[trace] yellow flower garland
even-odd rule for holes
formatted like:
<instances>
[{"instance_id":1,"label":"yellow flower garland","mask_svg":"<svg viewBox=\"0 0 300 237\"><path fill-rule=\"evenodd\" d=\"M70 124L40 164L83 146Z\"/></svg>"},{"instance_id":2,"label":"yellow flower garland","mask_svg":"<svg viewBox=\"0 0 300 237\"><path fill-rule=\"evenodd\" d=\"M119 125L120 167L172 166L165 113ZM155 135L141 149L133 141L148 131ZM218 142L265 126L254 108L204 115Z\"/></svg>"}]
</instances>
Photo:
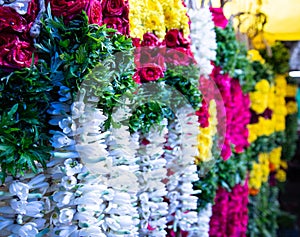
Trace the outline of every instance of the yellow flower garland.
<instances>
[{"instance_id":1,"label":"yellow flower garland","mask_svg":"<svg viewBox=\"0 0 300 237\"><path fill-rule=\"evenodd\" d=\"M186 37L190 34L189 23L189 19L187 15L187 9L183 4L181 0L147 0L143 1L137 0L129 0L129 4L130 8L129 15L130 33L131 37L136 38L142 39L144 34L148 32L155 33L158 38L163 39L167 31L172 29L176 29L183 30L184 36Z\"/></svg>"},{"instance_id":2,"label":"yellow flower garland","mask_svg":"<svg viewBox=\"0 0 300 237\"><path fill-rule=\"evenodd\" d=\"M279 182L285 182L286 178L286 173L285 169L287 169L287 162L282 160L281 161L281 157L282 147L280 146L271 151L270 153L260 153L258 156L258 162L253 162L252 166L252 170L250 171L249 178L249 182L250 194L252 195L256 195L259 191L263 183L269 182L268 181L268 177L269 179L270 172L276 172L275 177Z\"/></svg>"},{"instance_id":3,"label":"yellow flower garland","mask_svg":"<svg viewBox=\"0 0 300 237\"><path fill-rule=\"evenodd\" d=\"M209 104L209 116L210 114L209 121L209 126L205 128L203 128L199 127L200 131L199 135L198 136L198 148L199 154L195 159L195 163L198 164L202 162L206 162L212 159L212 155L213 139L217 132L217 126L218 122L217 119L217 115L216 102L212 99Z\"/></svg>"}]
</instances>

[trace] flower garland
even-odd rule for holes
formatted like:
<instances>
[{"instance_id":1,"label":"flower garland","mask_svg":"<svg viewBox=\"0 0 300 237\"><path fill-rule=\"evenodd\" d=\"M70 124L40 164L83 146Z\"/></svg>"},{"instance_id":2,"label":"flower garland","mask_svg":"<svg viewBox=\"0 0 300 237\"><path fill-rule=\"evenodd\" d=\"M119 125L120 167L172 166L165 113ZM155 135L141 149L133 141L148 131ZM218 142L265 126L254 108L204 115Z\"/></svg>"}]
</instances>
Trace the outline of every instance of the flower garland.
<instances>
[{"instance_id":1,"label":"flower garland","mask_svg":"<svg viewBox=\"0 0 300 237\"><path fill-rule=\"evenodd\" d=\"M216 48L217 50L216 35L214 29L214 25L212 19L212 15L209 8L202 8L197 10L191 9L188 10L188 14L190 18L191 22L191 35L190 33L191 41L191 49L198 64L200 68L200 74L206 77L212 72L213 66L211 65L211 61L215 61L216 57Z\"/></svg>"},{"instance_id":2,"label":"flower garland","mask_svg":"<svg viewBox=\"0 0 300 237\"><path fill-rule=\"evenodd\" d=\"M234 187L230 193L223 188L219 188L215 199L215 203L216 203L213 207L213 216L211 217L210 226L209 236L213 236L215 237L220 236L224 237L239 236L246 236L248 217L247 205L248 203L248 186L247 182L242 185L239 184Z\"/></svg>"},{"instance_id":3,"label":"flower garland","mask_svg":"<svg viewBox=\"0 0 300 237\"><path fill-rule=\"evenodd\" d=\"M1 214L1 236L35 236L40 233L45 228L46 220L45 214L48 208L47 203L48 205L47 199L43 197L49 186L45 176L42 172L41 167L38 174L27 173L23 176L15 177L8 176L5 182L9 190L2 191L0 212Z\"/></svg>"},{"instance_id":4,"label":"flower garland","mask_svg":"<svg viewBox=\"0 0 300 237\"><path fill-rule=\"evenodd\" d=\"M199 211L198 214L198 220L197 227L196 229L189 232L188 235L190 237L209 237L210 224L209 226L210 219L212 215L212 206L211 204L207 204L207 206Z\"/></svg>"},{"instance_id":5,"label":"flower garland","mask_svg":"<svg viewBox=\"0 0 300 237\"><path fill-rule=\"evenodd\" d=\"M140 225L139 236L166 236L167 219L166 217L168 213L168 203L164 200L164 196L166 196L167 192L165 183L163 182L167 177L166 161L163 157L164 151L163 147L166 140L165 137L168 131L167 126L167 121L165 118L160 125L151 127L150 132L142 137L142 144L138 150L139 158L138 162L140 167L136 174L139 179L140 187L138 195L139 202L140 204L138 208L140 216Z\"/></svg>"},{"instance_id":6,"label":"flower garland","mask_svg":"<svg viewBox=\"0 0 300 237\"><path fill-rule=\"evenodd\" d=\"M105 236L116 236L120 234L133 233L137 232L137 211L133 204L138 190L137 179L131 171L130 165L126 161L120 164L120 162L114 162L115 156L110 157L109 153L106 149L105 138L110 134L99 131L107 118L102 114L101 110L95 108L95 104L91 103L84 103L84 90L78 101L72 103L70 107L70 116L66 114L69 101L61 102L53 102L49 113L55 116L55 120L58 121L58 125L63 131L53 131L52 145L55 149L53 153L53 161L48 164L48 171L51 176L53 185L49 190L56 190L51 195L53 199L52 206L56 208L52 212L50 222L50 236L59 236L63 233L67 235L83 235L95 233ZM64 87L64 91L59 91L64 99L69 92ZM62 107L65 107L63 115L60 112ZM117 140L111 137L109 139L116 142ZM73 141L72 137L78 137ZM121 157L126 160L126 156ZM81 158L81 163L77 158ZM112 152L116 153L115 148ZM124 149L121 145L115 143Z\"/></svg>"},{"instance_id":7,"label":"flower garland","mask_svg":"<svg viewBox=\"0 0 300 237\"><path fill-rule=\"evenodd\" d=\"M273 177L280 182L285 182L286 180L286 175L287 163L283 160L281 160L282 147L280 146L275 148L269 153L260 153L258 156L258 162L254 162L252 165L252 168L250 172L249 186L250 188L250 195L257 195L263 183L268 183L269 179ZM272 181L274 184L274 180L269 180Z\"/></svg>"},{"instance_id":8,"label":"flower garland","mask_svg":"<svg viewBox=\"0 0 300 237\"><path fill-rule=\"evenodd\" d=\"M165 35L168 30L177 29L182 30L184 35L187 36L189 35L189 19L187 15L187 10L183 4L181 0L172 0L166 1L162 0L158 1L149 0L145 2L141 2L136 0L129 0L129 4L130 8L129 14L130 34L132 38L137 38L142 39L144 34L148 32L154 33L158 38L163 39Z\"/></svg>"},{"instance_id":9,"label":"flower garland","mask_svg":"<svg viewBox=\"0 0 300 237\"><path fill-rule=\"evenodd\" d=\"M231 149L230 145L233 144L236 152L240 152L249 145L248 140L248 130L247 126L250 121L250 115L248 110L249 104L249 100L248 96L243 94L241 87L238 81L234 79L230 78L228 74L221 74L221 68L215 67L211 75L218 87L221 93L224 103L226 111L226 132L225 139L221 154L224 160L227 160L231 155ZM220 114L218 119L220 122L222 118ZM239 116L232 117L236 114L239 114ZM232 94L235 95L233 100ZM239 98L238 100L235 98Z\"/></svg>"},{"instance_id":10,"label":"flower garland","mask_svg":"<svg viewBox=\"0 0 300 237\"><path fill-rule=\"evenodd\" d=\"M216 102L212 99L209 104L209 117L208 121L209 125L206 127L199 127L199 134L197 140L198 138L198 150L199 154L195 159L196 164L200 164L201 162L205 162L209 161L213 159L212 151L213 145L213 139L217 133L217 126L218 122L217 119L217 115Z\"/></svg>"},{"instance_id":11,"label":"flower garland","mask_svg":"<svg viewBox=\"0 0 300 237\"><path fill-rule=\"evenodd\" d=\"M192 195L197 193L199 191L195 191L194 192L192 182L198 181L197 168L194 164L194 156L197 155L196 141L195 136L197 136L198 119L196 115L192 115L186 116L190 113L188 108L182 107L176 113L178 120L170 124L168 138L166 145L169 149L165 154L165 158L167 161L167 169L170 174L167 178L167 196L169 203L169 207L167 221L171 236L179 231L189 231L193 230L194 226L198 221L197 212L195 211L197 208L197 197Z\"/></svg>"}]
</instances>

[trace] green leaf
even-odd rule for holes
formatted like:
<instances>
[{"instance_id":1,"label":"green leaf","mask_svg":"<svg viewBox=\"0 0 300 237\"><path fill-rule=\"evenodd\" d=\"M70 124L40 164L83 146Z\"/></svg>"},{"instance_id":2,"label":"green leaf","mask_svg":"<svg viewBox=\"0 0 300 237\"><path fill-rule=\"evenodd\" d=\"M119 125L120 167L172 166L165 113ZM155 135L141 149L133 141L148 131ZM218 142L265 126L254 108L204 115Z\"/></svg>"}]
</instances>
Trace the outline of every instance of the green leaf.
<instances>
[{"instance_id":1,"label":"green leaf","mask_svg":"<svg viewBox=\"0 0 300 237\"><path fill-rule=\"evenodd\" d=\"M11 117L17 112L18 108L18 104L15 104L8 113L9 118L13 118Z\"/></svg>"}]
</instances>

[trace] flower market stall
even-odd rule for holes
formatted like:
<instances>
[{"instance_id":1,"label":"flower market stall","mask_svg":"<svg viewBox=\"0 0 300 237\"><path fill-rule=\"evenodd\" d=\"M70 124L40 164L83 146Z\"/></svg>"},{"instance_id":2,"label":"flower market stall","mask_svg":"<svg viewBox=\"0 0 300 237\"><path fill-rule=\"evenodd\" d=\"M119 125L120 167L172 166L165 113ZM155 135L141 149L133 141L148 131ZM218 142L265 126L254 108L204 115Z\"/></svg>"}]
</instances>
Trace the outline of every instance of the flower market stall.
<instances>
[{"instance_id":1,"label":"flower market stall","mask_svg":"<svg viewBox=\"0 0 300 237\"><path fill-rule=\"evenodd\" d=\"M0 236L23 237L62 236L69 237L122 237L204 237L276 236L277 216L279 211L278 194L286 179L287 161L293 158L295 152L297 109L296 97L297 87L288 75L289 50L279 41L266 48L250 48L238 40L233 22L225 17L223 10L205 2L174 0L80 0L74 1L42 0L0 1Z\"/></svg>"}]
</instances>

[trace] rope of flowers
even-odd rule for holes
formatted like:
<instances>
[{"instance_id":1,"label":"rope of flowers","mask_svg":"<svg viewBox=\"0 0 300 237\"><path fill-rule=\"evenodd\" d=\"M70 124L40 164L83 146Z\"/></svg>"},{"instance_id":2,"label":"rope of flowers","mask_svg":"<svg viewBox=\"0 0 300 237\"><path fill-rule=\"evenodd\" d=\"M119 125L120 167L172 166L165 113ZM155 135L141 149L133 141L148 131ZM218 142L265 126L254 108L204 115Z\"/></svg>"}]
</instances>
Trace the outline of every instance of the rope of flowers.
<instances>
[{"instance_id":1,"label":"rope of flowers","mask_svg":"<svg viewBox=\"0 0 300 237\"><path fill-rule=\"evenodd\" d=\"M210 61L215 61L216 57L216 51L217 47L216 38L216 34L214 28L214 24L212 20L212 15L209 8L202 8L198 9L188 9L188 15L190 18L191 23L190 25L191 31L190 35L191 39L191 49L198 64L200 68L200 74L206 77L212 72L213 66Z\"/></svg>"},{"instance_id":2,"label":"rope of flowers","mask_svg":"<svg viewBox=\"0 0 300 237\"><path fill-rule=\"evenodd\" d=\"M178 116L178 120L170 124L168 138L166 145L170 150L166 151L165 158L167 161L167 166L169 174L167 178L167 197L169 201L168 219L168 227L173 233L177 233L180 231L193 231L194 226L198 221L196 209L197 209L197 196L192 196L200 191L194 191L192 183L198 180L197 169L195 164L194 166L194 156L197 155L197 150L195 137L198 133L198 121L197 116L193 115L187 116L188 112L187 108L180 108L176 114Z\"/></svg>"},{"instance_id":3,"label":"rope of flowers","mask_svg":"<svg viewBox=\"0 0 300 237\"><path fill-rule=\"evenodd\" d=\"M164 145L168 131L167 126L168 121L165 119L161 121L160 125L153 125L150 129L149 133L141 136L141 143L140 148L138 151L139 159L138 163L140 168L136 174L139 180L140 187L138 195L139 203L140 204L138 208L140 216L140 227L139 236L166 236L166 230L168 208L168 204L164 199L167 193L166 186L164 182L167 176L166 161L163 157L164 151Z\"/></svg>"}]
</instances>

